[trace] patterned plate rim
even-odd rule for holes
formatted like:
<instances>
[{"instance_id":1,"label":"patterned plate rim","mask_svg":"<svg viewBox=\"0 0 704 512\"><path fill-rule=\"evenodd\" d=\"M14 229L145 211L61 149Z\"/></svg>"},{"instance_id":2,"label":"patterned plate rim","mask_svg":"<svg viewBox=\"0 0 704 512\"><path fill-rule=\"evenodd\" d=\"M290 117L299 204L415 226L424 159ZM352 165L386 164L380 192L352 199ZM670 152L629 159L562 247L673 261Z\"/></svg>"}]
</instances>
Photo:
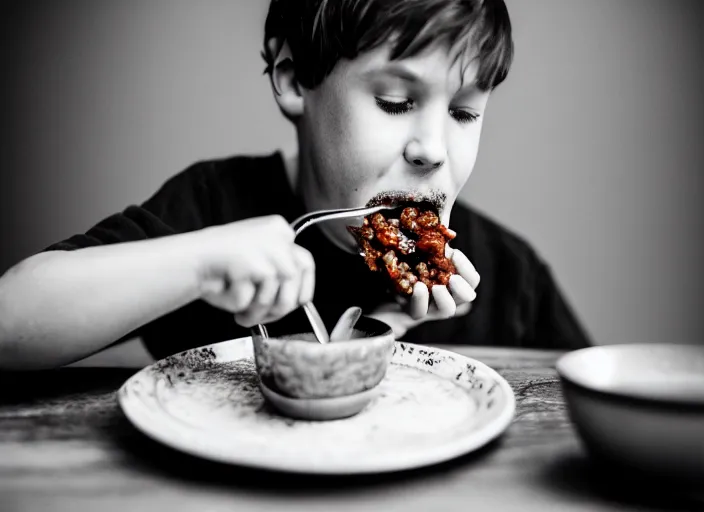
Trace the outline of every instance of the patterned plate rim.
<instances>
[{"instance_id":1,"label":"patterned plate rim","mask_svg":"<svg viewBox=\"0 0 704 512\"><path fill-rule=\"evenodd\" d=\"M237 344L252 346L252 337L243 337L187 350L173 355L147 366L128 378L118 391L118 402L127 419L141 432L154 440L179 451L198 457L221 463L268 470L310 474L345 475L378 473L402 471L442 463L472 452L484 446L503 434L514 418L516 403L514 392L506 380L492 368L482 362L449 350L400 341L396 342L396 350L402 346L406 349L411 346L420 351L424 350L438 355L452 358L474 366L478 372L493 380L506 399L503 408L496 417L482 427L456 439L451 443L425 451L407 452L372 463L349 461L341 465L316 465L300 459L293 463L289 462L273 461L215 449L211 445L194 443L184 431L184 427L160 409L156 411L127 390L145 377L156 385L158 381L148 376L156 366L171 358L180 359L193 352ZM173 420L164 422L164 417Z\"/></svg>"}]
</instances>

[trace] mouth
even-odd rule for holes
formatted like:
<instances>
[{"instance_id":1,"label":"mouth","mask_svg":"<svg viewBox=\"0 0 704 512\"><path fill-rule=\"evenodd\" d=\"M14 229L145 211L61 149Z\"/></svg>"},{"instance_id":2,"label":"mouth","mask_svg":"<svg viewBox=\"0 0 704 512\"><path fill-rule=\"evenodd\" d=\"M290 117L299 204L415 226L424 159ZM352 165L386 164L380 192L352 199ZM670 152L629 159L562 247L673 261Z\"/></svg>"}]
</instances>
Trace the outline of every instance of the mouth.
<instances>
[{"instance_id":1,"label":"mouth","mask_svg":"<svg viewBox=\"0 0 704 512\"><path fill-rule=\"evenodd\" d=\"M419 208L422 211L431 211L440 217L446 204L447 198L445 193L438 191L423 192L407 191L385 191L378 194L368 201L367 206L389 205L395 207L391 212L398 213L405 208L411 206Z\"/></svg>"},{"instance_id":2,"label":"mouth","mask_svg":"<svg viewBox=\"0 0 704 512\"><path fill-rule=\"evenodd\" d=\"M445 255L446 244L455 238L456 234L441 223L440 215L446 204L447 198L444 193L436 191L429 192L387 191L377 195L368 202L367 206L392 206L391 210L375 213L365 217L362 227L348 227L349 232L354 236L358 244L359 252L368 268L373 272L379 272L387 277L390 284L397 293L406 297L412 295L415 285L422 282L430 292L436 283L447 287L451 276L457 273L455 266Z\"/></svg>"}]
</instances>

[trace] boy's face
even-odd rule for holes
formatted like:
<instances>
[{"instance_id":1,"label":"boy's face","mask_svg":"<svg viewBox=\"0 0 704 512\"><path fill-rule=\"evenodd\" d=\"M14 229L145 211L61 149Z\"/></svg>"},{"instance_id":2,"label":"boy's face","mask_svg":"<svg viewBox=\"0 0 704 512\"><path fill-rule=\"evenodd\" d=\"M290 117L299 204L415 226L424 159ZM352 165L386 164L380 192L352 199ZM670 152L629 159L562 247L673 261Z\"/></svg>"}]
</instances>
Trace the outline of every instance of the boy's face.
<instances>
[{"instance_id":1,"label":"boy's face","mask_svg":"<svg viewBox=\"0 0 704 512\"><path fill-rule=\"evenodd\" d=\"M448 225L450 211L461 189L471 174L477 155L483 118L489 93L478 89L474 83L478 65L475 60L466 66L462 77L463 59L443 47L431 48L416 56L403 60L389 61L389 46L383 46L351 60L340 60L330 75L314 90L303 90L303 112L298 124L301 171L298 181L308 210L361 206L386 193L404 193L441 198L440 214L443 223ZM339 245L352 248L354 243L344 226L350 222L321 224L325 233Z\"/></svg>"}]
</instances>

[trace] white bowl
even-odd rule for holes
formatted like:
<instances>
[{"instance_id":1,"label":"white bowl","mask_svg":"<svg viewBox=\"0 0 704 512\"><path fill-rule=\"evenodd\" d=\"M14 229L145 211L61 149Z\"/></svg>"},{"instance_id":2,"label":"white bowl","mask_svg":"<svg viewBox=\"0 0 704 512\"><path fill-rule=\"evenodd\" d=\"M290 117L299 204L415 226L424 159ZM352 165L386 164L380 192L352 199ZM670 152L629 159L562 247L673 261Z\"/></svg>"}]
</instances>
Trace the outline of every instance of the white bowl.
<instances>
[{"instance_id":1,"label":"white bowl","mask_svg":"<svg viewBox=\"0 0 704 512\"><path fill-rule=\"evenodd\" d=\"M561 378L570 417L588 450L598 458L644 474L689 482L694 481L701 483L704 478L704 346L665 344L629 344L592 347L568 353L558 360L557 370Z\"/></svg>"}]
</instances>

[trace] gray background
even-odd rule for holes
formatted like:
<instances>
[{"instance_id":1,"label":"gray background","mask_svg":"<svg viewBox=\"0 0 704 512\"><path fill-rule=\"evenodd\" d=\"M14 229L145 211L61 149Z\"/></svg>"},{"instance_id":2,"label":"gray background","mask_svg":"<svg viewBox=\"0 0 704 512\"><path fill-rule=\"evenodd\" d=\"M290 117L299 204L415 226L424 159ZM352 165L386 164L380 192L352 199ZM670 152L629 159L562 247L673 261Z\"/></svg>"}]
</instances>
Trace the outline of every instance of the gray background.
<instances>
[{"instance_id":1,"label":"gray background","mask_svg":"<svg viewBox=\"0 0 704 512\"><path fill-rule=\"evenodd\" d=\"M560 285L597 343L638 342L704 342L702 296L704 157L704 76L702 66L704 2L693 0L509 0L517 49L514 68L489 103L478 163L461 197L528 239L551 265ZM294 144L294 131L274 107L259 52L267 0L74 0L61 2L44 0L19 7L20 2L4 3L1 54L4 72L1 93L0 271L51 243L83 231L107 215L145 199L169 177L197 160L239 153L267 152Z\"/></svg>"}]
</instances>

